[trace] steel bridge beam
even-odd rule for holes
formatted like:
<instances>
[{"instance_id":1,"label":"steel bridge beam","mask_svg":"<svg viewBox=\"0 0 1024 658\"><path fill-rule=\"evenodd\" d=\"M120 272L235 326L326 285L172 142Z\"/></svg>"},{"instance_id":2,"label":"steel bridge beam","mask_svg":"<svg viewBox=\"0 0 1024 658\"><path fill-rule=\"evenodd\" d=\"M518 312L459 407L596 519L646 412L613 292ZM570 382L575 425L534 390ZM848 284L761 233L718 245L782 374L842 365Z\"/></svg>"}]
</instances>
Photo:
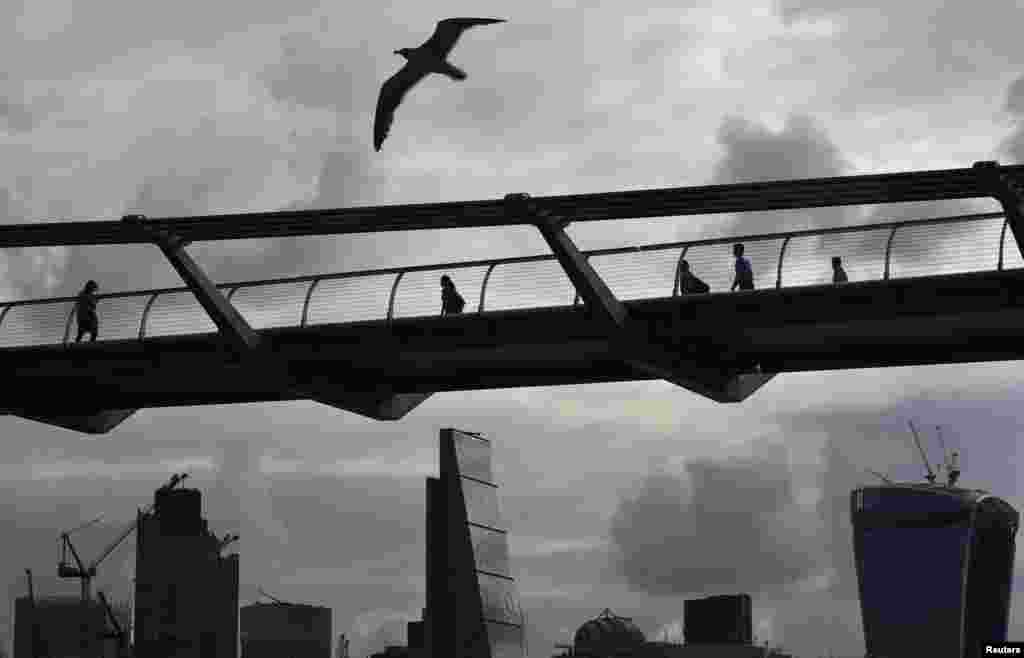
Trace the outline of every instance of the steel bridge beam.
<instances>
[{"instance_id":1,"label":"steel bridge beam","mask_svg":"<svg viewBox=\"0 0 1024 658\"><path fill-rule=\"evenodd\" d=\"M105 434L123 422L137 411L137 409L110 409L99 411L90 415L50 415L28 411L10 412L20 417L47 424L89 434Z\"/></svg>"},{"instance_id":2,"label":"steel bridge beam","mask_svg":"<svg viewBox=\"0 0 1024 658\"><path fill-rule=\"evenodd\" d=\"M538 197L537 201L559 215L572 216L576 222L694 215L986 197L990 195L989 187L972 167L948 170L907 172L810 179ZM528 221L510 221L505 212L506 201L490 200L312 210L298 210L151 219L150 223L192 242L284 237L503 226L533 223ZM146 244L152 240L118 221L55 221L0 225L0 248L114 244ZM1000 172L1014 180L1024 181L1024 165L1001 166Z\"/></svg>"}]
</instances>

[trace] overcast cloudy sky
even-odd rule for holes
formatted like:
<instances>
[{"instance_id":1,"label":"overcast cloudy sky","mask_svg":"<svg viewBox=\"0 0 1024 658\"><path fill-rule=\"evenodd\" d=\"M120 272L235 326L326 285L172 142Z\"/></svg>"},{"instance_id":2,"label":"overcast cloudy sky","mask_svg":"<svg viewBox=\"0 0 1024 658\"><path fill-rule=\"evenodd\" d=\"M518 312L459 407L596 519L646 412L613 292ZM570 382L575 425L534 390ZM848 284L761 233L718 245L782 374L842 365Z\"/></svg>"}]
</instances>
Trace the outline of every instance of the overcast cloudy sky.
<instances>
[{"instance_id":1,"label":"overcast cloudy sky","mask_svg":"<svg viewBox=\"0 0 1024 658\"><path fill-rule=\"evenodd\" d=\"M494 198L519 190L538 195L968 166L979 159L1024 162L1024 69L1018 32L1024 13L1016 0L989 0L983 5L926 0L723 0L676 3L515 2L349 2L28 0L0 3L0 140L0 210L6 222L115 218L131 210L152 216ZM356 656L404 639L404 624L423 607L423 479L436 470L438 428L449 426L484 432L495 441L496 469L534 655L544 655L605 606L635 619L650 638L674 627L689 596L744 591L754 595L757 635L803 656L863 652L845 501L851 487L869 481L865 467L916 479L920 474L904 430L906 417L947 426L948 442L964 448L965 484L991 488L1021 506L1016 443L1024 378L1013 363L790 375L777 378L742 406L722 406L659 382L435 395L400 423L382 424L309 402L141 412L108 436L90 438L13 418L0 418L0 479L5 562L0 577L12 596L24 593L23 568L32 567L46 592L70 591L53 577L60 530L103 513L108 522L80 533L83 550L96 551L172 471L190 470L219 532L239 531L245 602L259 584L284 599L331 605L337 631L351 633ZM217 281L541 252L545 244L531 228L197 245L191 250ZM179 283L152 247L13 250L0 255L0 298L72 295L86 278L97 278L108 291ZM584 248L931 214L888 207L611 223L570 229ZM501 16L510 22L469 32L451 56L469 80L428 79L408 97L380 154L371 149L372 114L379 84L402 63L391 50L421 43L441 17ZM99 580L119 599L128 595L132 548L126 545L105 565ZM929 210L992 208L990 202L929 205ZM1024 608L1016 607L1011 639L1024 638Z\"/></svg>"}]
</instances>

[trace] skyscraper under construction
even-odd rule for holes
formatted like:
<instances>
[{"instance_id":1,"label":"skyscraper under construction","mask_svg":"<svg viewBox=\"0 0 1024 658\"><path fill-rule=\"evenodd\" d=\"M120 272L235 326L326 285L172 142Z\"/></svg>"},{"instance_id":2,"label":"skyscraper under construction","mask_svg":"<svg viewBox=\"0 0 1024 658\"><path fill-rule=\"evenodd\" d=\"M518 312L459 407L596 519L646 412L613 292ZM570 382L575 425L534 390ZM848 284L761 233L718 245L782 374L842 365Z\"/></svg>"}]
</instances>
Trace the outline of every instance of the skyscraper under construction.
<instances>
[{"instance_id":1,"label":"skyscraper under construction","mask_svg":"<svg viewBox=\"0 0 1024 658\"><path fill-rule=\"evenodd\" d=\"M135 613L135 651L139 658L154 656L170 658L238 658L238 609L239 563L237 554L223 555L224 548L234 537L219 539L209 530L207 522L202 516L201 495L198 490L181 488L158 490L152 512L140 514L137 534Z\"/></svg>"}]
</instances>

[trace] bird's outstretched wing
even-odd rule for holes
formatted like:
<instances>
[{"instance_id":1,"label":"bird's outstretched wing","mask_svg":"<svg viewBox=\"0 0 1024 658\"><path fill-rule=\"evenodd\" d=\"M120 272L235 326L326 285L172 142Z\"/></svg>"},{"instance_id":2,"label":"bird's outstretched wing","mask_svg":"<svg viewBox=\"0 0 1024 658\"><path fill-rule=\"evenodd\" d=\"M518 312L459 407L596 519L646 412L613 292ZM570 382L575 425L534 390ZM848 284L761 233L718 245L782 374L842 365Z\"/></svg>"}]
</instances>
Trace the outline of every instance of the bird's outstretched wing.
<instances>
[{"instance_id":1,"label":"bird's outstretched wing","mask_svg":"<svg viewBox=\"0 0 1024 658\"><path fill-rule=\"evenodd\" d=\"M383 84L379 95L374 122L374 150L379 151L384 140L387 136L393 121L395 111L408 91L426 76L426 72L407 64Z\"/></svg>"},{"instance_id":2,"label":"bird's outstretched wing","mask_svg":"<svg viewBox=\"0 0 1024 658\"><path fill-rule=\"evenodd\" d=\"M482 18L448 18L438 22L433 35L420 47L430 50L442 59L446 58L457 42L462 33L467 29L474 26L485 25L505 22L505 19Z\"/></svg>"}]
</instances>

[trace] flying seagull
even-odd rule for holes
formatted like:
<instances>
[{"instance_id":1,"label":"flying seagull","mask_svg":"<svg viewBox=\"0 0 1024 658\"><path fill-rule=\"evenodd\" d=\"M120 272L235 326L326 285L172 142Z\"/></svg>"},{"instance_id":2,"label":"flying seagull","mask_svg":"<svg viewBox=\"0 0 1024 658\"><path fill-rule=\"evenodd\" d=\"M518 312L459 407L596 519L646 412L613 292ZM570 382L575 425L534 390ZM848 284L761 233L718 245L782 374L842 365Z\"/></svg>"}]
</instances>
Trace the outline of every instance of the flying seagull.
<instances>
[{"instance_id":1,"label":"flying seagull","mask_svg":"<svg viewBox=\"0 0 1024 658\"><path fill-rule=\"evenodd\" d=\"M374 122L374 146L376 151L380 150L382 143L387 136L393 120L395 110L409 90L430 73L436 73L448 76L452 80L461 81L467 77L466 73L447 61L447 57L464 31L471 27L505 22L505 19L482 18L448 18L438 22L434 32L429 39L417 48L403 48L392 52L403 57L408 61L401 69L383 84L378 100Z\"/></svg>"}]
</instances>

